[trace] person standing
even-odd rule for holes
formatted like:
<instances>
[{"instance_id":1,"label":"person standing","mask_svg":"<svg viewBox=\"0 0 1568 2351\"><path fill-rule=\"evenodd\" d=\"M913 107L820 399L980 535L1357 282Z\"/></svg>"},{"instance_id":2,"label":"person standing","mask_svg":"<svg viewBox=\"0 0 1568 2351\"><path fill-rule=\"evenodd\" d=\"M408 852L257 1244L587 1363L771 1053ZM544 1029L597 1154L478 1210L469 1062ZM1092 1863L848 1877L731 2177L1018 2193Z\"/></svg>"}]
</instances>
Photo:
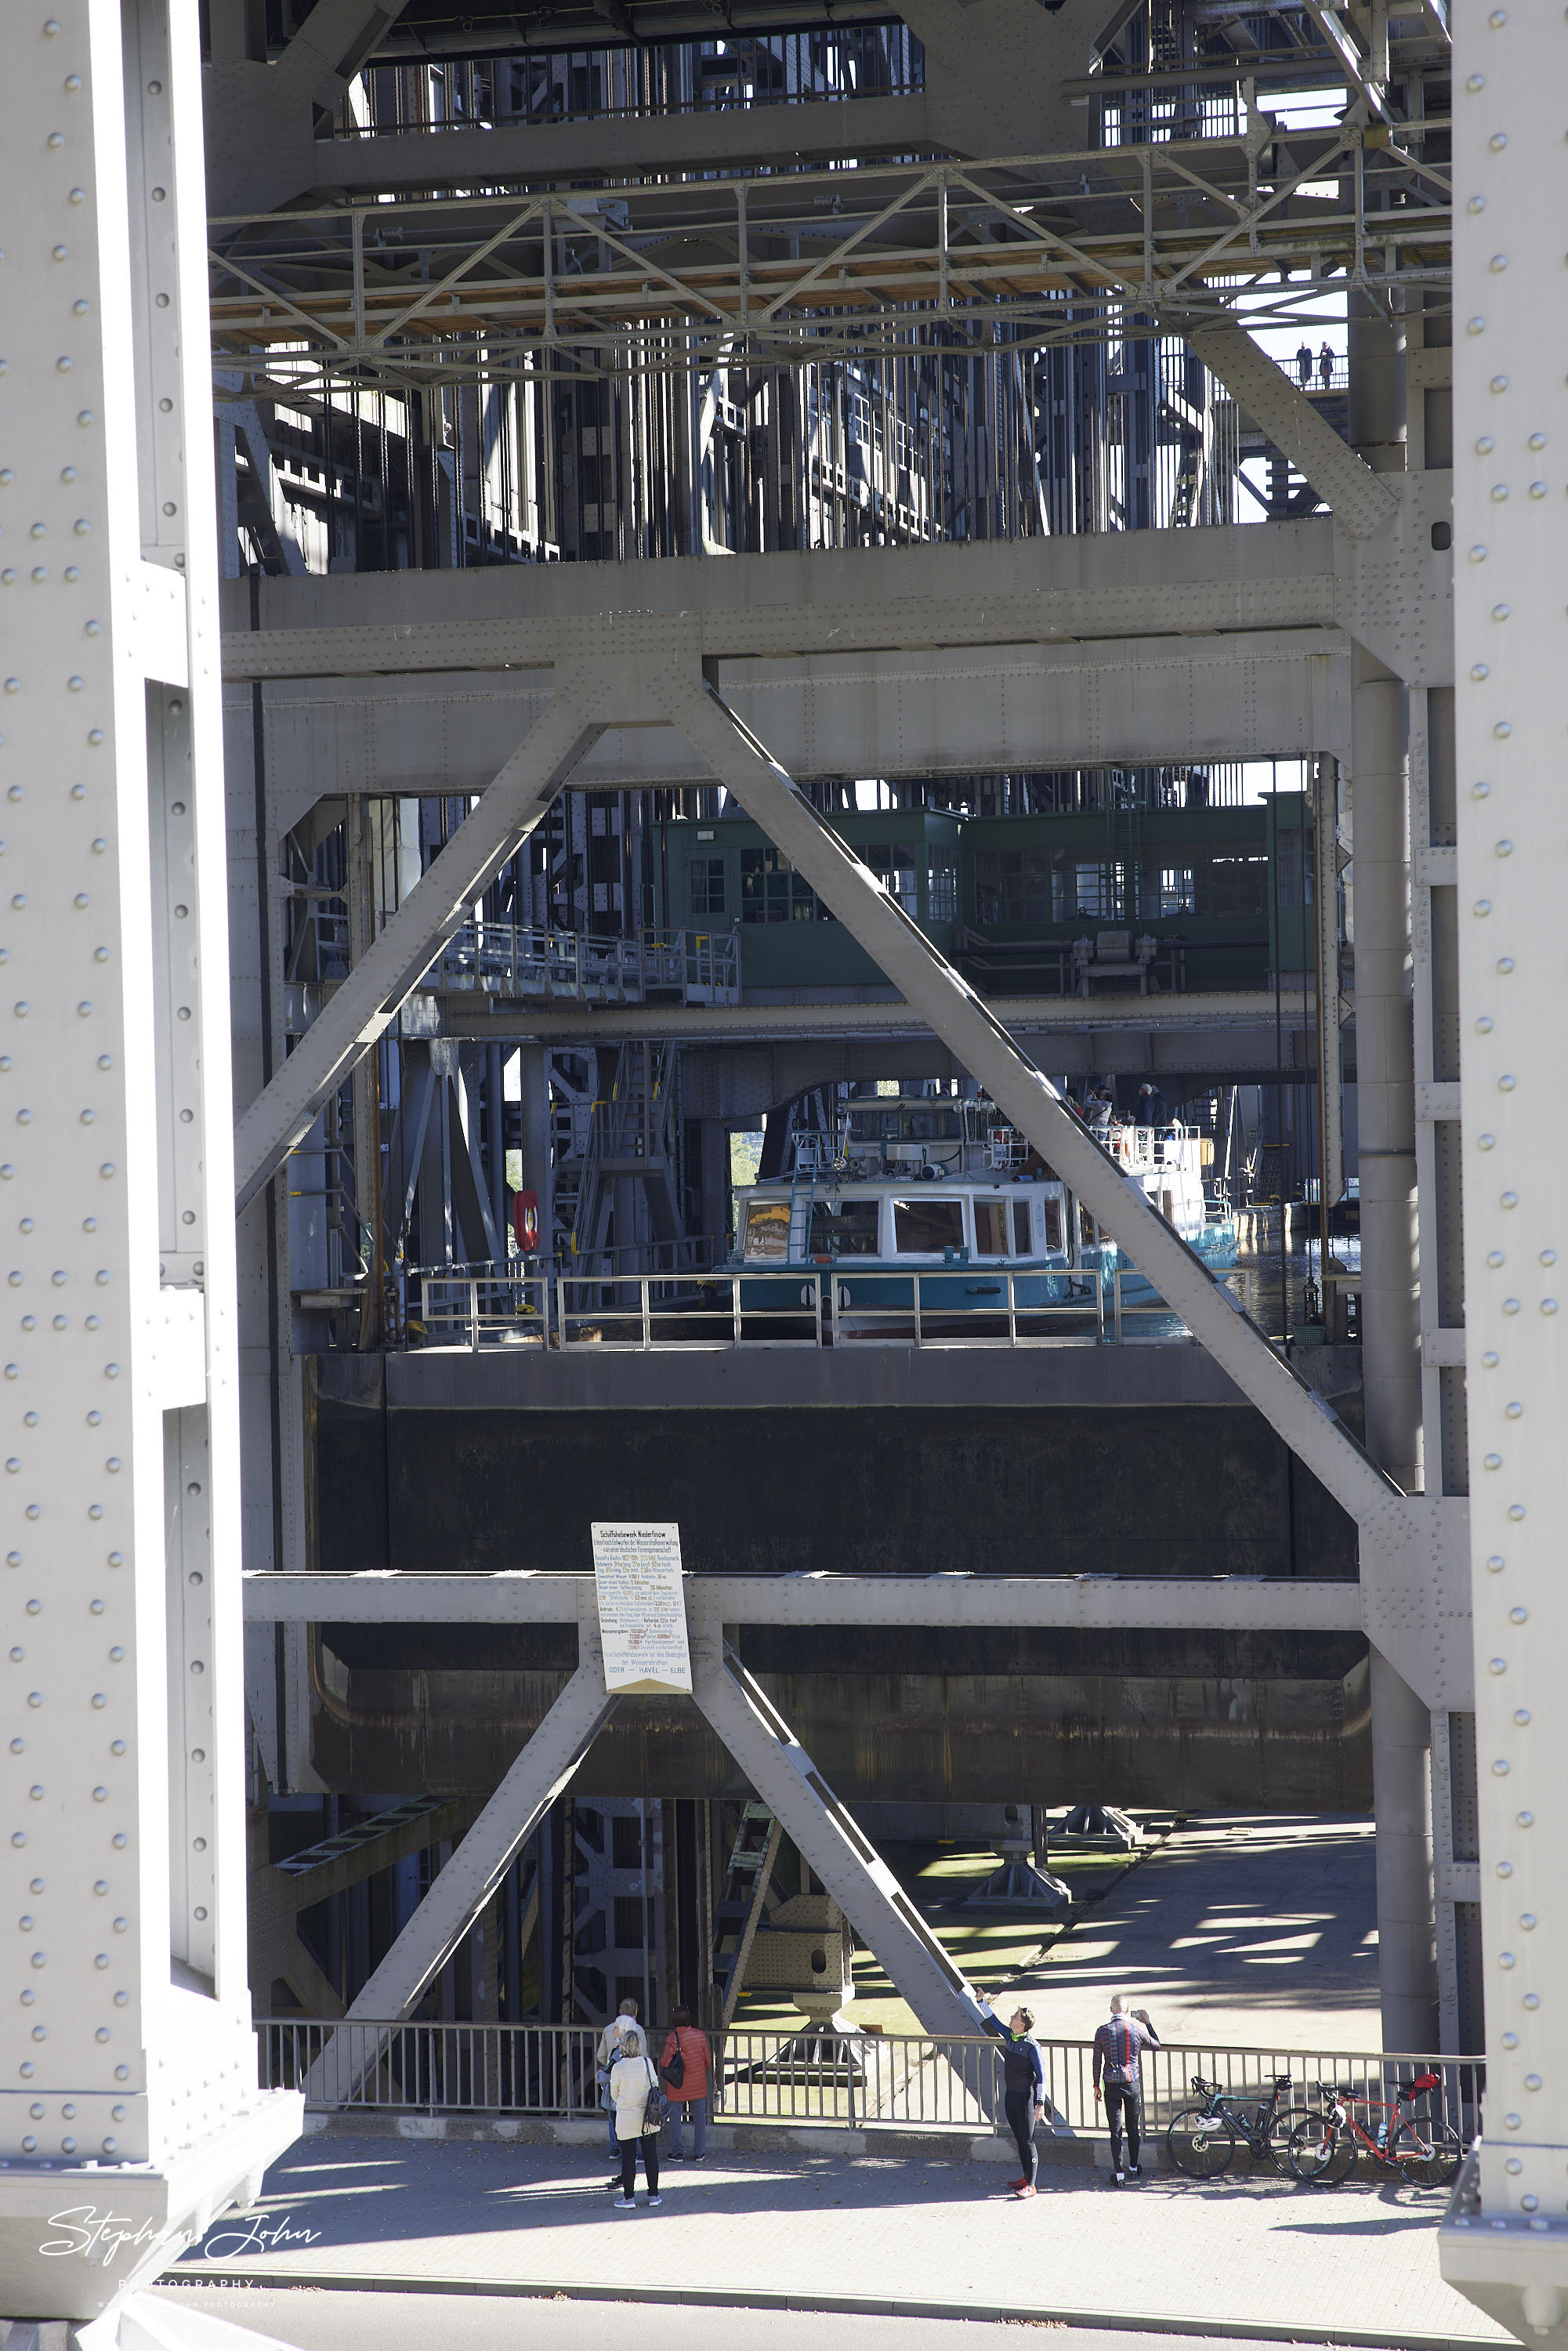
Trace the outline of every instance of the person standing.
<instances>
[{"instance_id":1,"label":"person standing","mask_svg":"<svg viewBox=\"0 0 1568 2351\"><path fill-rule=\"evenodd\" d=\"M1326 339L1321 348L1319 355L1319 372L1321 387L1325 391L1331 387L1334 366L1334 354Z\"/></svg>"},{"instance_id":2,"label":"person standing","mask_svg":"<svg viewBox=\"0 0 1568 2351\"><path fill-rule=\"evenodd\" d=\"M1313 357L1310 345L1304 340L1296 355L1297 369L1300 385L1303 389L1309 387L1312 380Z\"/></svg>"},{"instance_id":3,"label":"person standing","mask_svg":"<svg viewBox=\"0 0 1568 2351\"><path fill-rule=\"evenodd\" d=\"M706 2034L695 2027L691 2011L683 2005L673 2011L672 2026L661 2056L660 2070L673 2113L671 2158L684 2162L685 2121L689 2113L693 2129L693 2161L705 2160L707 2128L711 2048ZM668 2075L677 2055L680 2061L680 2080L673 2082Z\"/></svg>"},{"instance_id":4,"label":"person standing","mask_svg":"<svg viewBox=\"0 0 1568 2351\"><path fill-rule=\"evenodd\" d=\"M1110 2130L1113 2185L1123 2185L1125 2177L1141 2178L1141 2056L1145 2047L1159 2047L1159 2038L1145 2010L1130 2011L1124 1994L1113 1995L1110 2020L1097 2030L1093 2043L1093 2081L1096 2104L1103 2096ZM1124 2172L1123 2165L1123 2132L1124 2120L1129 2161Z\"/></svg>"},{"instance_id":5,"label":"person standing","mask_svg":"<svg viewBox=\"0 0 1568 2351\"><path fill-rule=\"evenodd\" d=\"M659 2189L658 2129L646 2127L646 2111L651 2094L660 2085L640 2027L631 2023L621 2033L621 2053L611 2069L610 2087L622 2165L618 2209L634 2210L634 2189L638 2152L642 2153L650 2207L663 2203Z\"/></svg>"},{"instance_id":6,"label":"person standing","mask_svg":"<svg viewBox=\"0 0 1568 2351\"><path fill-rule=\"evenodd\" d=\"M987 1997L977 1994L988 2030L1003 2043L1004 2111L1017 2145L1021 2169L1019 2178L1010 2184L1020 2201L1036 2196L1037 2151L1034 2140L1036 2123L1044 2095L1042 2060L1038 2043L1032 2039L1033 2011L1019 2006L1004 2027Z\"/></svg>"},{"instance_id":7,"label":"person standing","mask_svg":"<svg viewBox=\"0 0 1568 2351\"><path fill-rule=\"evenodd\" d=\"M622 2037L629 2026L633 2029L638 2011L636 2000L629 1998L621 2001L618 2014L601 2035L596 2051L596 2078L601 2087L601 2098L607 2113L609 2147L612 2163L619 2167L622 2160L617 2133L616 2113L610 2085L612 2067L622 2053ZM606 2185L612 2189L621 2186L622 2173L618 2168Z\"/></svg>"}]
</instances>

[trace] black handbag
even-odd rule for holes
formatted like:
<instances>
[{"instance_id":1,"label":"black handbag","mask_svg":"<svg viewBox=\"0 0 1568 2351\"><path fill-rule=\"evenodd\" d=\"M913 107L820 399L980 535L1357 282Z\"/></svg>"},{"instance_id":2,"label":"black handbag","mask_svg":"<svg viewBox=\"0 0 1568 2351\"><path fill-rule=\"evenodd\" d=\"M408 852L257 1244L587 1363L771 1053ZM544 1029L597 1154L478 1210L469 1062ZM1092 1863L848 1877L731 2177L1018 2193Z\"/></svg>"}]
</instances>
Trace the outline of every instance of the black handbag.
<instances>
[{"instance_id":1,"label":"black handbag","mask_svg":"<svg viewBox=\"0 0 1568 2351\"><path fill-rule=\"evenodd\" d=\"M674 2053L669 2063L662 2071L662 2078L668 2090L678 2091L684 2085L685 2075L685 2062L684 2053L677 2035Z\"/></svg>"}]
</instances>

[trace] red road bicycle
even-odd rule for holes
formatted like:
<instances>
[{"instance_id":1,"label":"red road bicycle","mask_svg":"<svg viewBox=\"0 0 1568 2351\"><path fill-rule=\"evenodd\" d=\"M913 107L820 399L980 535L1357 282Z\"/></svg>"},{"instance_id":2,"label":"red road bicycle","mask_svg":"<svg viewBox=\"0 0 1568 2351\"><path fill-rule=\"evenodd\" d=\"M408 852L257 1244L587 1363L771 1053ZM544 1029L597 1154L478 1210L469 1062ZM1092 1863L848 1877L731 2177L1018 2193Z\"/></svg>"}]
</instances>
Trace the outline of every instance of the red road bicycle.
<instances>
[{"instance_id":1,"label":"red road bicycle","mask_svg":"<svg viewBox=\"0 0 1568 2351\"><path fill-rule=\"evenodd\" d=\"M1389 2103L1363 2097L1353 2100L1332 2084L1318 2084L1324 2109L1297 2125L1291 2134L1287 2154L1291 2171L1302 2183L1322 2187L1342 2183L1364 2150L1382 2168L1423 2187L1444 2187L1456 2177L1464 2150L1458 2132L1438 2116L1414 2113L1415 2101L1441 2087L1439 2074L1430 2071L1418 2075ZM1355 2106L1385 2118L1370 2130L1352 2108Z\"/></svg>"}]
</instances>

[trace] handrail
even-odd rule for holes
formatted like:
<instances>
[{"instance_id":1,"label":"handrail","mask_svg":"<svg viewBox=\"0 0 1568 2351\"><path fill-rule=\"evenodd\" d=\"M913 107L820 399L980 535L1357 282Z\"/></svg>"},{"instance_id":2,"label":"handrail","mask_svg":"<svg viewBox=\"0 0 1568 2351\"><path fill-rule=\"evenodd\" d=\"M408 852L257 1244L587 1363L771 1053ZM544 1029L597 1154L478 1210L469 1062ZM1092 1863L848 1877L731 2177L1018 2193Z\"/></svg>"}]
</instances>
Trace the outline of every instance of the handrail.
<instances>
[{"instance_id":1,"label":"handrail","mask_svg":"<svg viewBox=\"0 0 1568 2351\"><path fill-rule=\"evenodd\" d=\"M506 2112L586 2119L601 2112L595 2060L597 2029L572 2025L256 2018L261 2086L308 2088L308 2104L318 2111ZM712 2030L711 2111L730 2122L806 2122L816 2127L995 2130L1000 2112L998 2041L984 2035L940 2037L807 2026L792 2031ZM1288 2081L1287 2097L1305 2110L1321 2081L1342 2099L1387 2098L1428 2071L1437 2077L1430 2109L1469 2143L1479 2128L1486 2064L1481 2057L1384 2053L1262 2050L1171 2043L1143 2053L1144 2106L1151 2138L1191 2099L1195 2074L1229 2099L1266 2102L1278 2080ZM1092 2041L1040 2040L1047 2120L1055 2137L1096 2136L1103 2125L1093 2096ZM662 2047L663 2024L649 2038Z\"/></svg>"},{"instance_id":2,"label":"handrail","mask_svg":"<svg viewBox=\"0 0 1568 2351\"><path fill-rule=\"evenodd\" d=\"M570 1351L591 1344L642 1353L677 1348L911 1345L919 1350L1026 1348L1066 1344L1190 1343L1190 1333L1159 1296L1127 1298L1125 1288L1145 1279L1132 1269L1061 1268L1030 1270L974 1259L940 1266L861 1269L852 1259L809 1268L759 1263L710 1270L675 1265L664 1270L627 1272L529 1256L517 1272L485 1266L409 1270L420 1301L406 1331L410 1345L553 1347ZM1054 1301L1019 1299L1019 1282L1066 1281L1072 1295Z\"/></svg>"}]
</instances>

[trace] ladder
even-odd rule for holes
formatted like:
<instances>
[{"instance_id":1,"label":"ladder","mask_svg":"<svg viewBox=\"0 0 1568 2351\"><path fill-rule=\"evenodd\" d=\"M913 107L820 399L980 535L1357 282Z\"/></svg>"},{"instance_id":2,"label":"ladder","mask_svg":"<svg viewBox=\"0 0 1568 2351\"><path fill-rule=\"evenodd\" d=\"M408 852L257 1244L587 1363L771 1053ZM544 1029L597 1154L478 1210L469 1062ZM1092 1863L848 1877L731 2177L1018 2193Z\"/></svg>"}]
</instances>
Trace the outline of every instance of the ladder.
<instances>
[{"instance_id":1,"label":"ladder","mask_svg":"<svg viewBox=\"0 0 1568 2351\"><path fill-rule=\"evenodd\" d=\"M781 1840L781 1825L766 1805L753 1800L746 1803L713 1914L712 1979L720 2006L720 2022L725 2028L730 2025L744 1981L746 1967Z\"/></svg>"},{"instance_id":2,"label":"ladder","mask_svg":"<svg viewBox=\"0 0 1568 2351\"><path fill-rule=\"evenodd\" d=\"M796 1147L789 1197L789 1253L793 1254L797 1229L800 1233L800 1255L803 1260L810 1255L810 1219L818 1169L813 1138L800 1138ZM804 1202L803 1220L797 1228L797 1209ZM801 1149L801 1143L809 1143L811 1147Z\"/></svg>"}]
</instances>

